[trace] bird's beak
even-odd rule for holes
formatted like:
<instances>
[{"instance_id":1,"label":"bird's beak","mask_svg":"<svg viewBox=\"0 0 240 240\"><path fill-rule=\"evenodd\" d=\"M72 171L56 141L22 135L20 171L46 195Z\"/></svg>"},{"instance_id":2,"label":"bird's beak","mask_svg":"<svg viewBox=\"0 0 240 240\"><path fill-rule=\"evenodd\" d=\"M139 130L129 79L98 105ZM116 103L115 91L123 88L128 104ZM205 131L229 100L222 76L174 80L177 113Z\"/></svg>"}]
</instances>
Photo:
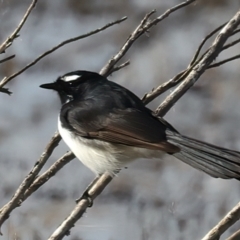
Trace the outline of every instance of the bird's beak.
<instances>
[{"instance_id":1,"label":"bird's beak","mask_svg":"<svg viewBox=\"0 0 240 240\"><path fill-rule=\"evenodd\" d=\"M56 83L46 83L48 84L43 84L38 87L40 87L46 89L48 89L57 90L57 86Z\"/></svg>"}]
</instances>

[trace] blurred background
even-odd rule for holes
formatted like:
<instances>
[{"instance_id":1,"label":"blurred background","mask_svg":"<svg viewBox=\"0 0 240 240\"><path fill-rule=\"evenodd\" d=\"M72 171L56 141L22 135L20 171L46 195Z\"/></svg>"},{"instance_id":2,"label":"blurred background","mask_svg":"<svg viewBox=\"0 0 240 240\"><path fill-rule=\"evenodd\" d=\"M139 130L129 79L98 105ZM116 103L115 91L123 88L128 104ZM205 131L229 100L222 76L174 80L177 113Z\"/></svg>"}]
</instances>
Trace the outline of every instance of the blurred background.
<instances>
[{"instance_id":1,"label":"blurred background","mask_svg":"<svg viewBox=\"0 0 240 240\"><path fill-rule=\"evenodd\" d=\"M99 71L105 64L119 49L146 13L153 9L157 10L157 16L181 1L175 0L126 0L104 1L90 0L46 1L39 1L22 30L19 37L7 51L6 56L16 53L16 58L0 65L0 79L22 68L40 54L66 39L91 31L123 16L128 16L128 20L101 33L68 45L45 58L36 65L9 83L8 86L13 93L11 97L0 93L0 150L1 154L0 169L0 202L1 206L8 201L41 154L57 127L57 117L60 105L57 95L39 88L40 84L53 81L60 75L70 71L79 69ZM240 200L240 183L235 180L214 179L194 169L175 159L169 157L161 160L140 160L131 164L119 174L96 200L94 205L75 226L67 239L76 240L164 239L165 240L200 239ZM113 74L110 79L128 88L141 97L148 91L173 77L187 66L204 36L232 17L240 6L240 1L217 0L207 1L202 0L176 12L151 30L149 36L142 36L133 46L124 59L131 59L131 65ZM197 83L170 111L165 118L183 134L224 147L240 150L240 59L205 72ZM2 227L3 240L39 240L46 239L66 217L75 205L75 200L95 176L77 160L73 160L54 177L35 193L19 208L13 211L9 219ZM30 3L30 0L15 1L11 0L0 0L0 43L15 29ZM69 149L62 142L45 166L44 171ZM240 50L239 45L219 56L218 60L238 54ZM166 95L165 93L148 106L154 110ZM224 237L239 228L240 224L236 224Z\"/></svg>"}]
</instances>

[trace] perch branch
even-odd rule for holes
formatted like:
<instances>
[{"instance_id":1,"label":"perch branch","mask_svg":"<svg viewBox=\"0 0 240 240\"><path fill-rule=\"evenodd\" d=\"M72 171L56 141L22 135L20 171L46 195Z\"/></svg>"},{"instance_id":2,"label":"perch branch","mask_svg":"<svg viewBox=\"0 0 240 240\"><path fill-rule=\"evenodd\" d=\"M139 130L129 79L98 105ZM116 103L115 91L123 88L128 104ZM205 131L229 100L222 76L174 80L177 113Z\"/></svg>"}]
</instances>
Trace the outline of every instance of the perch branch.
<instances>
[{"instance_id":1,"label":"perch branch","mask_svg":"<svg viewBox=\"0 0 240 240\"><path fill-rule=\"evenodd\" d=\"M202 240L215 240L219 239L222 234L231 226L237 221L240 219L240 201L222 220L212 229L206 234Z\"/></svg>"}]
</instances>

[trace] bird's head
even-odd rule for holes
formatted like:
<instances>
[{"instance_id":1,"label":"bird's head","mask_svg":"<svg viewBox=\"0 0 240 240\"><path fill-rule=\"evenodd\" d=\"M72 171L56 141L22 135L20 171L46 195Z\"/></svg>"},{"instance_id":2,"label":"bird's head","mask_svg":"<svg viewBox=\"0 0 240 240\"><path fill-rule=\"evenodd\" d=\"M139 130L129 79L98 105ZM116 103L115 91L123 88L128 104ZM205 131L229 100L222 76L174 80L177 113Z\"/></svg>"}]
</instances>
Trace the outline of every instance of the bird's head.
<instances>
[{"instance_id":1,"label":"bird's head","mask_svg":"<svg viewBox=\"0 0 240 240\"><path fill-rule=\"evenodd\" d=\"M74 71L66 74L57 78L58 79L54 82L40 85L41 88L54 90L57 91L60 97L62 103L65 103L76 98L78 96L87 88L96 81L102 79L103 79L103 77L97 73L93 72L85 71Z\"/></svg>"}]
</instances>

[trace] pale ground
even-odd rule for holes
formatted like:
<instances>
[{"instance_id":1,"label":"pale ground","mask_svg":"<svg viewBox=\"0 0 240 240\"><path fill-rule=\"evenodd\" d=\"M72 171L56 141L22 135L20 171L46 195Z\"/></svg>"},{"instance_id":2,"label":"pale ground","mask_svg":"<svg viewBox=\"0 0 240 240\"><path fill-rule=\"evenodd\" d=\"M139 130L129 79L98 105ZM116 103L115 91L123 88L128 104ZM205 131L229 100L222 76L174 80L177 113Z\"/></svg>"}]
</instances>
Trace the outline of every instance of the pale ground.
<instances>
[{"instance_id":1,"label":"pale ground","mask_svg":"<svg viewBox=\"0 0 240 240\"><path fill-rule=\"evenodd\" d=\"M38 87L42 83L54 81L57 76L72 70L83 69L98 71L119 48L145 13L154 8L160 13L179 2L175 0L160 2L156 0L146 1L106 1L100 4L96 1L58 1L41 1L27 22L19 38L7 52L8 56L15 52L17 56L11 63L0 66L2 77L21 68L41 53L65 39L92 30L127 14L129 20L102 33L67 46L48 57L13 81L8 86L13 92L11 98L0 93L0 109L1 113L0 130L1 155L0 168L0 206L7 202L40 155L56 128L58 110L60 105L56 95L50 92L44 91ZM123 170L96 201L94 205L76 225L67 239L76 240L103 240L133 239L188 240L199 239L240 200L240 184L234 180L226 181L212 178L168 156L165 160L156 161L140 160L129 165L128 170ZM223 1L217 1L219 6L205 2L180 11L152 30L149 38L143 37L134 46L126 58L131 58L131 66L114 74L111 79L127 87L141 96L149 90L172 77L186 67L201 39L209 32L233 16L240 5L238 1ZM240 75L239 71L240 61L238 60L204 74L195 88L189 91L167 114L166 119L182 133L203 140L222 146L240 150L240 130L239 126L240 114ZM46 239L65 218L74 206L74 201L93 178L93 174L78 162L74 160L24 203L22 207L15 210L2 228L4 235L1 239L11 240L15 239L34 240ZM30 1L17 2L2 0L0 4L0 38L1 42L16 26ZM50 159L44 170L66 151L67 147L62 143ZM236 48L223 57L239 53L240 47ZM161 96L150 107L155 108L165 96ZM235 229L240 226L236 224Z\"/></svg>"}]
</instances>

